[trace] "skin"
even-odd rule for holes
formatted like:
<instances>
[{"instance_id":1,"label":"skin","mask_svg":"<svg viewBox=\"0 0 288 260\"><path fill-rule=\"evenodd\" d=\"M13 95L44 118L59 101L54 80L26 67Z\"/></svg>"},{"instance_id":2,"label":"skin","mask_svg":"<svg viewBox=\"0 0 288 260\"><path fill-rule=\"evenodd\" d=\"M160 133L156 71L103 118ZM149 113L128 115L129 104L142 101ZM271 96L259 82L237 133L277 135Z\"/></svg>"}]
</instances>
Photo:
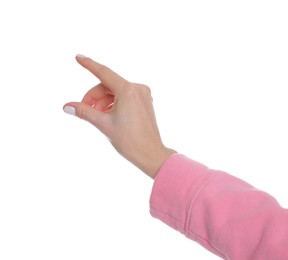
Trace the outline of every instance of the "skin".
<instances>
[{"instance_id":1,"label":"skin","mask_svg":"<svg viewBox=\"0 0 288 260\"><path fill-rule=\"evenodd\" d=\"M70 102L64 105L64 111L70 110L70 114L74 114L78 117L90 123L100 130L110 141L113 146L121 155L140 169L149 176L154 179L163 162L171 155L176 152L164 146L162 142L157 124L152 102L151 91L146 85L133 83L128 81L107 67L94 61L87 57L78 54L76 57L77 62L93 74L100 80L99 84L88 91L84 96L81 102ZM71 107L73 112L71 113Z\"/></svg>"}]
</instances>

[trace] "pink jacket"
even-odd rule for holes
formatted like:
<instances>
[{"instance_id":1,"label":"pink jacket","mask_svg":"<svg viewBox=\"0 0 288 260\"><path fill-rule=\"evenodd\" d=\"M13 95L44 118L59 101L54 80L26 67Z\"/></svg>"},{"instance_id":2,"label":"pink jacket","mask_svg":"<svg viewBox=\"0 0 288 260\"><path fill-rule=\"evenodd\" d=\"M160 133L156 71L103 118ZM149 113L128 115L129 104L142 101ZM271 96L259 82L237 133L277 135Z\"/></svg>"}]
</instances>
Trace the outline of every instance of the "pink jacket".
<instances>
[{"instance_id":1,"label":"pink jacket","mask_svg":"<svg viewBox=\"0 0 288 260\"><path fill-rule=\"evenodd\" d=\"M180 154L173 154L164 164L156 176L150 200L150 209L151 215L161 220L168 225L184 234L189 238L199 243L210 251L224 259L235 260L288 260L288 210L281 207L275 199L266 193L255 188L243 181L224 172L213 170Z\"/></svg>"}]
</instances>

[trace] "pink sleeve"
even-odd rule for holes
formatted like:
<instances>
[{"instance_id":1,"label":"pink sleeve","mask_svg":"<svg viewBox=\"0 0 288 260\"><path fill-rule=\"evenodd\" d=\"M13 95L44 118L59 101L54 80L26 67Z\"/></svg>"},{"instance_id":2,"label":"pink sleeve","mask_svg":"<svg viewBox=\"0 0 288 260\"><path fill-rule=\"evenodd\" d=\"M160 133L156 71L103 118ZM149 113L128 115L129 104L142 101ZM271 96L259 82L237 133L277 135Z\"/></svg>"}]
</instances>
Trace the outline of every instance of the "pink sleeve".
<instances>
[{"instance_id":1,"label":"pink sleeve","mask_svg":"<svg viewBox=\"0 0 288 260\"><path fill-rule=\"evenodd\" d=\"M150 200L150 211L152 216L158 218L168 225L184 234L189 238L199 243L213 253L225 259L242 260L251 259L255 260L259 259L288 260L288 210L281 207L274 198L262 191L258 190L245 182L224 172L213 170L180 154L175 154L168 158L156 176Z\"/></svg>"}]
</instances>

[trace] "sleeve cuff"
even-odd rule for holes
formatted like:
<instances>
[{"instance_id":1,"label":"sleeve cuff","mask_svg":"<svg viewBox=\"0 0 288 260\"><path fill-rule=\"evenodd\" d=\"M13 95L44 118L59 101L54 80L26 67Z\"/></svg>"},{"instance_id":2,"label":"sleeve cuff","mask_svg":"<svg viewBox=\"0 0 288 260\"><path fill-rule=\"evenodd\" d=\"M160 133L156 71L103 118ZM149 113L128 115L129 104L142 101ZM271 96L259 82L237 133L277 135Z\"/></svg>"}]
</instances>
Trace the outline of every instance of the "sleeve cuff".
<instances>
[{"instance_id":1,"label":"sleeve cuff","mask_svg":"<svg viewBox=\"0 0 288 260\"><path fill-rule=\"evenodd\" d=\"M182 233L185 233L185 225L187 217L187 213L191 205L203 186L208 182L212 175L207 167L180 154L173 154L166 160L160 169L155 179L150 199L150 214L154 217L159 219L171 227Z\"/></svg>"}]
</instances>

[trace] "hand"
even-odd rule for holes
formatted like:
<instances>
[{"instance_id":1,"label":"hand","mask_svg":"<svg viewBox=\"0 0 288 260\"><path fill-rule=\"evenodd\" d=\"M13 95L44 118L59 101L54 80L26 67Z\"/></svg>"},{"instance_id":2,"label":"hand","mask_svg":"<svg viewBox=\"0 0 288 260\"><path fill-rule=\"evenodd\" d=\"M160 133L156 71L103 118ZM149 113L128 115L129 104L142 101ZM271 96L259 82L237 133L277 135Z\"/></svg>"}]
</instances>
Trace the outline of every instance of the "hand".
<instances>
[{"instance_id":1,"label":"hand","mask_svg":"<svg viewBox=\"0 0 288 260\"><path fill-rule=\"evenodd\" d=\"M99 129L107 137L118 152L128 160L139 168L152 178L154 178L163 163L171 154L175 153L175 151L167 148L162 143L155 117L150 89L146 85L132 83L126 80L105 66L98 63L89 58L77 54L76 59L78 63L95 75L101 81L98 85L88 91L81 102L69 102L64 107L65 112L76 116L89 122Z\"/></svg>"}]
</instances>

